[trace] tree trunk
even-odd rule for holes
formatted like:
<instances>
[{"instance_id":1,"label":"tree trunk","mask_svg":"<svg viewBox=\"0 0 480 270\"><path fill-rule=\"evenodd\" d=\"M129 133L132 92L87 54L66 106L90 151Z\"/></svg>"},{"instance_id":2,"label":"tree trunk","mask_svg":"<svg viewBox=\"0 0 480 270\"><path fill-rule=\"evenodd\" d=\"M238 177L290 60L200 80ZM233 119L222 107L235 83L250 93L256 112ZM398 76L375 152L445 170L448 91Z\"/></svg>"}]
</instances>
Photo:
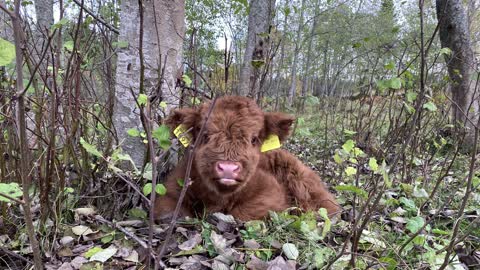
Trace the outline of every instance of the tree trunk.
<instances>
[{"instance_id":1,"label":"tree trunk","mask_svg":"<svg viewBox=\"0 0 480 270\"><path fill-rule=\"evenodd\" d=\"M146 148L140 137L129 137L126 131L132 128L143 129L139 114L139 109L136 103L139 93L151 94L158 90L161 81L161 88L158 93L160 100L167 102L167 110L176 105L175 90L177 78L181 78L182 64L182 48L185 29L185 0L159 0L143 2L143 27L140 26L140 16L139 1L135 0L122 1L121 26L119 41L128 41L128 48L121 50L118 55L116 74L116 96L113 120L119 141L124 151L130 155L137 166L142 166L145 160L145 154ZM160 78L164 67L165 69L163 80ZM164 66L166 56L166 66Z\"/></svg>"},{"instance_id":2,"label":"tree trunk","mask_svg":"<svg viewBox=\"0 0 480 270\"><path fill-rule=\"evenodd\" d=\"M282 74L285 55L285 37L288 30L287 31L288 14L286 13L284 14L283 31L283 36L281 42L280 55L280 59L278 63L277 73L275 77L277 81L276 83L275 92L275 110L279 110L279 101L281 93L283 93L283 89L282 89L281 85L283 81Z\"/></svg>"},{"instance_id":3,"label":"tree trunk","mask_svg":"<svg viewBox=\"0 0 480 270\"><path fill-rule=\"evenodd\" d=\"M49 30L54 21L53 12L53 0L36 0L34 1L35 5L35 11L37 20L37 24L39 32L43 32L44 34L48 34L48 30Z\"/></svg>"},{"instance_id":4,"label":"tree trunk","mask_svg":"<svg viewBox=\"0 0 480 270\"><path fill-rule=\"evenodd\" d=\"M304 12L305 0L302 0L299 22L296 35L295 43L294 56L293 63L291 71L291 83L288 95L288 105L291 106L293 105L293 100L296 93L297 79L297 70L298 60L301 42L301 32L303 28L303 22Z\"/></svg>"},{"instance_id":5,"label":"tree trunk","mask_svg":"<svg viewBox=\"0 0 480 270\"><path fill-rule=\"evenodd\" d=\"M437 16L439 22L439 34L442 47L450 48L452 54L446 54L445 57L447 63L449 76L452 82L450 86L452 94L453 103L453 118L457 126L465 128L466 135L464 145L467 150L472 149L474 142L474 125L472 124L478 116L479 109L478 102L475 86L474 69L475 63L471 44L467 16L461 0L436 0ZM467 118L472 120L471 122Z\"/></svg>"},{"instance_id":6,"label":"tree trunk","mask_svg":"<svg viewBox=\"0 0 480 270\"><path fill-rule=\"evenodd\" d=\"M245 50L244 58L241 70L237 94L245 96L247 95L254 96L258 89L259 83L257 82L259 78L259 73L258 71L265 62L267 43L268 45L268 34L273 15L275 4L275 0L250 0L250 11L248 21L248 29L247 42ZM252 61L255 61L255 65L252 65Z\"/></svg>"},{"instance_id":7,"label":"tree trunk","mask_svg":"<svg viewBox=\"0 0 480 270\"><path fill-rule=\"evenodd\" d=\"M308 42L306 59L304 69L304 74L302 82L302 88L301 92L302 98L302 103L301 110L303 113L305 102L306 96L307 96L309 80L308 80L311 75L309 72L311 63L312 51L312 45L318 22L318 3L315 7L314 17L313 20L312 27L310 32L310 36Z\"/></svg>"}]
</instances>

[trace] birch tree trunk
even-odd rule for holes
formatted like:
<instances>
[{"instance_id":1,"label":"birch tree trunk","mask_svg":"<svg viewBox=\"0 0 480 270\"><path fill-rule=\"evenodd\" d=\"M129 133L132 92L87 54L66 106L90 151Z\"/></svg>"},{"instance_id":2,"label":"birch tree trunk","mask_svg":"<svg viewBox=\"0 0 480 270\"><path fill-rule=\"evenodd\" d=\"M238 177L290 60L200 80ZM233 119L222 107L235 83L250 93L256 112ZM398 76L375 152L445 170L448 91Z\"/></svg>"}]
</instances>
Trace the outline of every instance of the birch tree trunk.
<instances>
[{"instance_id":1,"label":"birch tree trunk","mask_svg":"<svg viewBox=\"0 0 480 270\"><path fill-rule=\"evenodd\" d=\"M142 132L143 128L139 115L139 109L136 103L136 99L140 93L148 94L158 91L161 100L167 103L166 111L177 104L175 87L177 79L181 77L182 71L182 48L185 31L185 0L159 0L149 1L127 0L122 2L121 23L119 41L128 41L128 48L121 50L118 55L116 74L116 95L113 120L119 141L123 150L131 156L137 167L144 165L146 147L140 137L130 137L126 132L134 127ZM143 27L140 26L140 15L139 2L143 4ZM161 76L163 67L165 69L163 79ZM141 58L143 58L143 69L142 67ZM143 57L139 57L142 51Z\"/></svg>"},{"instance_id":2,"label":"birch tree trunk","mask_svg":"<svg viewBox=\"0 0 480 270\"><path fill-rule=\"evenodd\" d=\"M238 84L237 94L244 96L254 96L258 91L259 82L258 84L259 75L257 71L261 68L261 61L265 62L266 50L268 42L268 34L271 22L273 18L273 13L275 5L275 0L250 0L250 11L248 21L248 29L247 42L242 67L240 73L239 86ZM252 65L252 61L257 61L255 65Z\"/></svg>"},{"instance_id":3,"label":"birch tree trunk","mask_svg":"<svg viewBox=\"0 0 480 270\"><path fill-rule=\"evenodd\" d=\"M302 103L301 110L303 113L306 98L308 90L309 78L312 76L309 73L311 62L313 41L317 26L318 22L318 12L319 14L318 2L315 6L315 9L313 21L308 42L307 52L304 69L305 74L304 74L302 82L302 88L301 92L302 96Z\"/></svg>"},{"instance_id":4,"label":"birch tree trunk","mask_svg":"<svg viewBox=\"0 0 480 270\"><path fill-rule=\"evenodd\" d=\"M37 22L37 25L39 32L43 32L47 35L49 33L44 31L47 29L48 30L53 23L54 22L53 11L53 0L35 0L34 2L35 6L35 10Z\"/></svg>"},{"instance_id":5,"label":"birch tree trunk","mask_svg":"<svg viewBox=\"0 0 480 270\"><path fill-rule=\"evenodd\" d=\"M283 77L282 73L283 69L285 54L285 34L287 31L288 13L284 13L284 18L283 25L284 29L283 31L284 35L281 41L280 56L280 57L276 74L276 81L277 79L275 90L275 110L279 110L279 104L280 94L284 92L283 91L281 86L282 80L283 82Z\"/></svg>"},{"instance_id":6,"label":"birch tree trunk","mask_svg":"<svg viewBox=\"0 0 480 270\"><path fill-rule=\"evenodd\" d=\"M295 96L296 92L297 80L297 70L298 60L301 42L301 32L303 28L303 20L304 14L305 0L302 0L300 15L299 22L296 35L296 39L294 40L295 44L294 55L293 63L291 71L291 83L290 88L288 94L288 105L291 106L293 105L293 100Z\"/></svg>"},{"instance_id":7,"label":"birch tree trunk","mask_svg":"<svg viewBox=\"0 0 480 270\"><path fill-rule=\"evenodd\" d=\"M437 16L439 22L439 34L442 47L451 49L451 54L445 54L445 58L447 63L449 76L451 80L450 86L452 94L452 99L454 103L452 107L454 121L459 127L463 127L466 133L464 145L467 150L473 148L475 130L471 120L475 123L479 113L478 96L474 75L474 70L475 62L472 49L468 25L468 19L461 0L436 0Z\"/></svg>"}]
</instances>

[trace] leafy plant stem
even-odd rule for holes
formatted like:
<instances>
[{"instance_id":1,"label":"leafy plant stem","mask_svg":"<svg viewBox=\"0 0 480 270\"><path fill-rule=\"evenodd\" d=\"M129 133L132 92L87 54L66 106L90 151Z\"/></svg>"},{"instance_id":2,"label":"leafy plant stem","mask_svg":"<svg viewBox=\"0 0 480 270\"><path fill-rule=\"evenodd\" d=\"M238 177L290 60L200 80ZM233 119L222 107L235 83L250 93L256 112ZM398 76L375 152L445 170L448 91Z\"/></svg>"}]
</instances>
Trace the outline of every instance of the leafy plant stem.
<instances>
[{"instance_id":1,"label":"leafy plant stem","mask_svg":"<svg viewBox=\"0 0 480 270\"><path fill-rule=\"evenodd\" d=\"M215 97L211 103L204 123L203 123L198 135L194 143L191 147L188 152L188 159L185 177L183 186L172 217L168 231L163 244L159 252L157 257L160 262L165 254L168 245L177 221L178 216L187 190L190 184L190 175L192 167L194 154L197 147L200 142L207 123L208 123L211 114L216 103L217 97Z\"/></svg>"}]
</instances>

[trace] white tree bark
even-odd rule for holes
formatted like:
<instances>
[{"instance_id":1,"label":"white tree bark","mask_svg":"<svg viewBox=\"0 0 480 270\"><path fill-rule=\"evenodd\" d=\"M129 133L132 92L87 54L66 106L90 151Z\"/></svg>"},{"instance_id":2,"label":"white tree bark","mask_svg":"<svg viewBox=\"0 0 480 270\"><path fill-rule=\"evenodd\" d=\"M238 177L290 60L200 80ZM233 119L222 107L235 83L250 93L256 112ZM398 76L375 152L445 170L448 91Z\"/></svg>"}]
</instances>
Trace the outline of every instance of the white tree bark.
<instances>
[{"instance_id":1,"label":"white tree bark","mask_svg":"<svg viewBox=\"0 0 480 270\"><path fill-rule=\"evenodd\" d=\"M152 1L144 1L143 44L143 50L145 71L144 76L144 91L148 95L157 89L166 56L167 58L161 92L161 99L169 104L167 109L174 105L175 99L175 87L177 78L181 76L182 70L182 48L185 29L185 0L156 0ZM129 46L118 53L116 76L116 96L113 121L122 149L131 156L137 166L143 165L146 148L140 137L129 137L126 131L132 128L143 130L139 115L139 109L136 105L136 99L132 96L132 92L138 97L140 85L140 70L141 66L139 53L140 21L138 0L133 0L122 1L121 24L119 41L127 41Z\"/></svg>"},{"instance_id":2,"label":"white tree bark","mask_svg":"<svg viewBox=\"0 0 480 270\"><path fill-rule=\"evenodd\" d=\"M34 2L35 6L35 10L38 30L43 33L47 34L46 30L50 29L51 24L52 25L54 21L53 12L53 0L35 0Z\"/></svg>"},{"instance_id":3,"label":"white tree bark","mask_svg":"<svg viewBox=\"0 0 480 270\"><path fill-rule=\"evenodd\" d=\"M461 0L436 0L437 15L439 22L439 33L442 47L450 48L452 54L445 56L448 68L448 72L452 82L450 86L452 93L452 98L455 104L453 104L453 117L456 124L464 124L466 129L465 147L472 149L474 141L474 126L471 121L476 122L479 113L478 94L479 89L475 89L476 84L474 74L475 61L471 44L467 16ZM467 121L467 117L472 120Z\"/></svg>"},{"instance_id":4,"label":"white tree bark","mask_svg":"<svg viewBox=\"0 0 480 270\"><path fill-rule=\"evenodd\" d=\"M266 55L265 50L267 46L267 42L268 38L264 38L268 33L273 16L273 12L275 5L275 0L250 0L250 11L248 21L248 29L247 42L245 50L244 58L240 74L240 78L237 93L240 95L246 96L250 94L254 94L257 92L254 87L258 88L257 77L254 71L260 68L252 66L252 60L263 60Z\"/></svg>"},{"instance_id":5,"label":"white tree bark","mask_svg":"<svg viewBox=\"0 0 480 270\"><path fill-rule=\"evenodd\" d=\"M288 94L288 105L291 106L293 105L293 100L295 96L296 92L297 84L297 68L300 48L301 42L301 33L303 29L303 20L304 14L305 0L302 0L299 22L296 35L295 43L294 56L293 63L291 71L291 83L290 88Z\"/></svg>"}]
</instances>

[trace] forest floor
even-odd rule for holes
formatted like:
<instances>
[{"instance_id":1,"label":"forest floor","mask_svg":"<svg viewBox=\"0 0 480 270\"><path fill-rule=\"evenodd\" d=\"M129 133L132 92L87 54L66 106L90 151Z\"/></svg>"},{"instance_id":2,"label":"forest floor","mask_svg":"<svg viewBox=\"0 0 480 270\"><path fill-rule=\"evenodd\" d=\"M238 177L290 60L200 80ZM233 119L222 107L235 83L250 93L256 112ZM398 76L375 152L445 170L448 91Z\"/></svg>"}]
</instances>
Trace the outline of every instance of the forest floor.
<instances>
[{"instance_id":1,"label":"forest floor","mask_svg":"<svg viewBox=\"0 0 480 270\"><path fill-rule=\"evenodd\" d=\"M479 178L474 175L474 189L461 214L459 212L466 191L464 179L468 176L466 170L470 161L468 156L457 157L434 197L430 198L435 185L421 185L420 181L428 179L434 184L436 175L444 174L444 161L449 159L438 158L432 159L427 164L425 160L415 160L410 167L410 174L419 180L400 182L402 170L395 171L390 178L381 172L385 164L379 164L352 144L351 140L325 149L320 141L312 138L293 139L285 147L296 154L321 175L332 188L344 210L341 218L329 220L322 211L303 213L297 209L290 209L280 213L272 213L266 221L239 222L232 217L218 213L199 219L179 220L163 261L169 269L344 269L353 265L358 269L439 269L449 255L445 269L480 269L480 203ZM148 250L148 221L146 209L136 208L130 209L124 220L106 220L98 208L86 205L78 205L70 211L73 217L57 224L50 222L40 229L46 269L144 269ZM25 262L30 260L31 251L24 228L16 228L15 233L0 234L0 269L25 269ZM165 239L168 223L155 225L153 241L154 252L158 252ZM384 192L371 211L363 211L362 206L374 200L378 192ZM372 186L379 181L384 184L375 190ZM447 250L453 250L452 254L447 254ZM15 219L20 220L20 212Z\"/></svg>"}]
</instances>

